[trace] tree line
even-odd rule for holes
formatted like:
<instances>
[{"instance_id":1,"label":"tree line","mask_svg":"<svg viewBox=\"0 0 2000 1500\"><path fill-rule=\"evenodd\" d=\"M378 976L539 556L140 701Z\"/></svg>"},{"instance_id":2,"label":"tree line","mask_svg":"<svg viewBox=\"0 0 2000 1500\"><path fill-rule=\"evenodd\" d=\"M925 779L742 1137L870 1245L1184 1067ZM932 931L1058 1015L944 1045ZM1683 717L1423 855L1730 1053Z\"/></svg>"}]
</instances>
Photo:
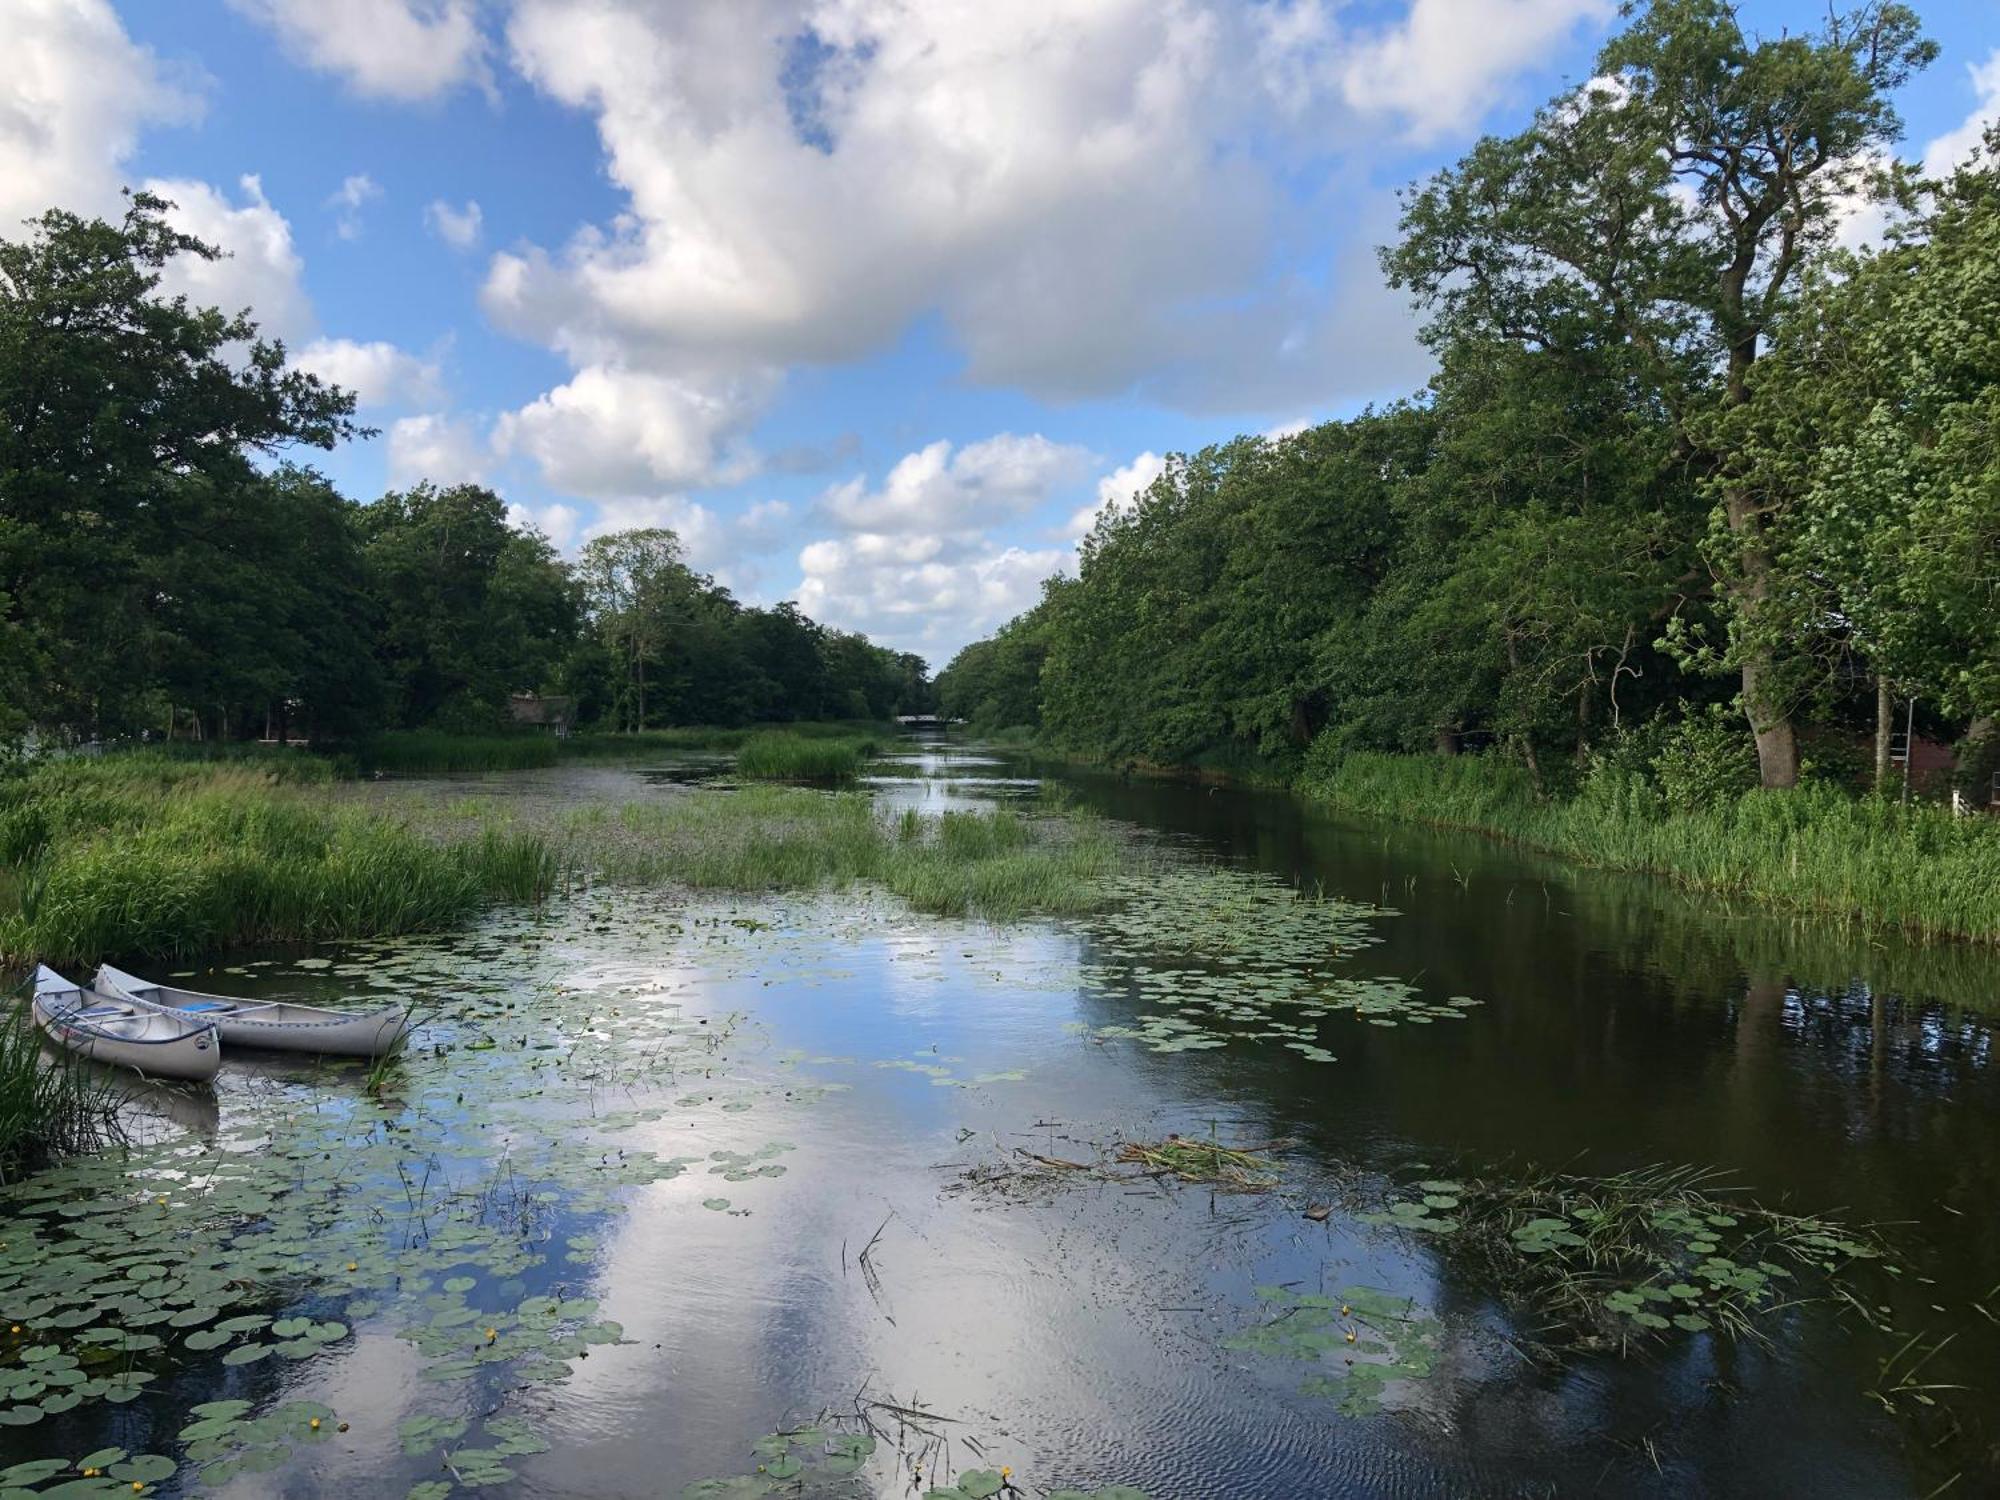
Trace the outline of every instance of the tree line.
<instances>
[{"instance_id":1,"label":"tree line","mask_svg":"<svg viewBox=\"0 0 2000 1500\"><path fill-rule=\"evenodd\" d=\"M509 526L504 501L481 485L422 485L359 504L284 454L372 435L355 420L355 396L288 365L282 343L260 337L254 321L162 294L161 278L175 257L214 259L219 251L169 226L165 201L136 193L119 223L52 210L0 247L0 736L121 737L151 732L228 739L292 733L340 740L387 728L485 729L505 724L514 692L566 694L582 723L610 728L888 715L929 710L932 692L924 660L812 622L790 604L751 608L689 565L673 531L655 528L596 538L570 563L543 536Z\"/></svg>"},{"instance_id":2,"label":"tree line","mask_svg":"<svg viewBox=\"0 0 2000 1500\"><path fill-rule=\"evenodd\" d=\"M1815 33L1753 38L1723 0L1657 0L1631 10L1585 84L1554 99L1518 135L1484 138L1460 161L1404 194L1399 241L1381 252L1386 273L1421 309L1437 374L1414 398L1278 440L1247 437L1172 459L1152 486L1096 521L1074 577L1052 578L1035 608L955 658L937 680L944 711L993 727L1030 724L1056 743L1101 756L1184 764L1213 756L1291 757L1320 736L1335 750L1500 748L1542 780L1613 747L1705 736L1719 763L1775 789L1849 764L1873 727L1877 776L1916 706L1918 728L1993 745L2000 675L2000 137L1944 182L1928 182L1893 154L1901 130L1889 96L1936 56L1908 6L1882 2L1831 13ZM1842 229L1872 211L1891 226L1875 248L1843 248Z\"/></svg>"}]
</instances>

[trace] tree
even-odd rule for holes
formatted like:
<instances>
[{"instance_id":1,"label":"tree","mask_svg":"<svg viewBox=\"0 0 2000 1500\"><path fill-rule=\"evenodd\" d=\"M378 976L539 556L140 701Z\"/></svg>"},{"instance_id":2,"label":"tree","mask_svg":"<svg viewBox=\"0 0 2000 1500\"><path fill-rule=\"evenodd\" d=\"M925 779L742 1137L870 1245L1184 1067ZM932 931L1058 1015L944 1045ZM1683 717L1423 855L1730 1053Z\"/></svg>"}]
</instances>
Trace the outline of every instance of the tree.
<instances>
[{"instance_id":1,"label":"tree","mask_svg":"<svg viewBox=\"0 0 2000 1500\"><path fill-rule=\"evenodd\" d=\"M1761 515L1773 548L1770 625L1813 648L1804 655L1829 676L1853 658L1873 672L1884 711L1892 694L1921 695L1946 712L1976 719L2000 711L2000 509L2000 167L1994 159L2000 136L1989 135L1984 152L1937 189L1931 208L1882 252L1843 259L1814 282L1774 353L1754 374L1751 400L1732 414L1733 462L1719 481L1746 496ZM1887 733L1882 732L1878 773L1886 775Z\"/></svg>"},{"instance_id":2,"label":"tree","mask_svg":"<svg viewBox=\"0 0 2000 1500\"><path fill-rule=\"evenodd\" d=\"M1426 336L1440 347L1465 339L1498 339L1567 359L1612 355L1639 408L1656 404L1672 421L1683 445L1713 472L1727 466L1728 427L1713 417L1749 400L1751 369L1806 274L1831 243L1842 215L1863 201L1908 195L1907 174L1884 161L1901 128L1887 96L1936 55L1907 5L1879 2L1832 14L1814 35L1748 39L1726 0L1653 0L1601 51L1595 79L1546 106L1525 133L1487 140L1405 202L1402 244L1384 253L1385 270L1433 314ZM1781 649L1764 618L1773 567L1765 513L1746 490L1728 488L1720 503L1732 550L1722 577L1736 667L1766 786L1791 786L1799 764Z\"/></svg>"},{"instance_id":3,"label":"tree","mask_svg":"<svg viewBox=\"0 0 2000 1500\"><path fill-rule=\"evenodd\" d=\"M358 435L352 395L287 366L283 344L262 339L248 314L196 308L157 292L164 269L177 257L215 259L218 250L167 225L168 202L144 193L133 195L119 224L54 210L33 221L28 239L0 242L0 600L0 647L15 658L0 675L27 682L27 715L49 725L97 734L134 728L150 715L145 665L156 658L159 597L148 583L148 561L180 546L219 492L240 483L246 454L269 455L297 443L321 447Z\"/></svg>"},{"instance_id":4,"label":"tree","mask_svg":"<svg viewBox=\"0 0 2000 1500\"><path fill-rule=\"evenodd\" d=\"M402 725L476 728L502 723L509 692L539 689L551 683L568 654L578 623L577 598L569 572L544 537L509 526L504 503L492 491L471 484L444 488L423 484L355 509L354 518L364 549L379 630L377 653L389 684L395 720Z\"/></svg>"}]
</instances>

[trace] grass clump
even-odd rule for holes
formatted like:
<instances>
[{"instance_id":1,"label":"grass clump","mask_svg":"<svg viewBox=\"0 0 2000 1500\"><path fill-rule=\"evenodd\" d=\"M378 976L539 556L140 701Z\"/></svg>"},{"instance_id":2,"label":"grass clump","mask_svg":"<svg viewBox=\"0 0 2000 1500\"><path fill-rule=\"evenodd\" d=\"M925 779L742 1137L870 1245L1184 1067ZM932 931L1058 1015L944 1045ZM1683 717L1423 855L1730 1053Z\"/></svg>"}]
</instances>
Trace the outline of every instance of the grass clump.
<instances>
[{"instance_id":1,"label":"grass clump","mask_svg":"<svg viewBox=\"0 0 2000 1500\"><path fill-rule=\"evenodd\" d=\"M816 737L785 730L760 732L744 740L737 752L736 769L738 776L761 780L814 781L844 781L856 779L866 761L876 753L878 746L874 739L856 736Z\"/></svg>"},{"instance_id":2,"label":"grass clump","mask_svg":"<svg viewBox=\"0 0 2000 1500\"><path fill-rule=\"evenodd\" d=\"M45 1050L25 1005L0 1019L0 1183L16 1181L63 1156L92 1151L119 1137L116 1097L108 1074L92 1070L76 1053Z\"/></svg>"},{"instance_id":3,"label":"grass clump","mask_svg":"<svg viewBox=\"0 0 2000 1500\"><path fill-rule=\"evenodd\" d=\"M457 735L429 730L385 732L363 742L357 758L363 773L406 774L439 774L515 770L548 767L557 764L557 741L550 735L529 733L481 735Z\"/></svg>"},{"instance_id":4,"label":"grass clump","mask_svg":"<svg viewBox=\"0 0 2000 1500\"><path fill-rule=\"evenodd\" d=\"M1608 768L1586 779L1580 793L1564 800L1539 797L1522 768L1490 756L1428 757L1355 753L1314 762L1300 785L1307 795L1340 808L1480 831L1592 865L1658 874L1690 887L1932 938L1953 936L2000 943L2000 823L1981 817L1956 818L1938 806L1852 798L1834 787L1816 784L1779 792L1752 790L1697 806L1673 805L1646 778Z\"/></svg>"},{"instance_id":5,"label":"grass clump","mask_svg":"<svg viewBox=\"0 0 2000 1500\"><path fill-rule=\"evenodd\" d=\"M561 875L553 849L532 833L485 827L477 836L441 844L378 812L346 805L260 769L160 761L134 756L45 767L0 789L0 959L88 964L105 957L181 956L247 943L357 938L444 927L461 922L489 900L537 900Z\"/></svg>"}]
</instances>

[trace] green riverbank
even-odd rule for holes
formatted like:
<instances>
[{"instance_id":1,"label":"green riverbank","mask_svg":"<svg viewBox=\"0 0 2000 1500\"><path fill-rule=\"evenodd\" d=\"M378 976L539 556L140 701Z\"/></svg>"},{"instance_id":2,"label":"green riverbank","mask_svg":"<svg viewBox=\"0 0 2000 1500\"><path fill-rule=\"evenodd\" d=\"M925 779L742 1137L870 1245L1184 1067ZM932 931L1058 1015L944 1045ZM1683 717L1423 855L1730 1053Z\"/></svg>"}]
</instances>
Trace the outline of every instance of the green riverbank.
<instances>
[{"instance_id":1,"label":"green riverbank","mask_svg":"<svg viewBox=\"0 0 2000 1500\"><path fill-rule=\"evenodd\" d=\"M1608 770L1586 778L1572 797L1538 797L1523 767L1488 756L1434 757L1355 753L1311 761L1293 786L1306 801L1353 812L1470 830L1593 866L1654 874L1696 890L1747 898L1780 909L1936 940L2000 941L2000 824L1987 817L1955 817L1937 805L1852 797L1828 785L1807 785L1785 792L1754 790L1691 808L1673 808L1644 776Z\"/></svg>"}]
</instances>

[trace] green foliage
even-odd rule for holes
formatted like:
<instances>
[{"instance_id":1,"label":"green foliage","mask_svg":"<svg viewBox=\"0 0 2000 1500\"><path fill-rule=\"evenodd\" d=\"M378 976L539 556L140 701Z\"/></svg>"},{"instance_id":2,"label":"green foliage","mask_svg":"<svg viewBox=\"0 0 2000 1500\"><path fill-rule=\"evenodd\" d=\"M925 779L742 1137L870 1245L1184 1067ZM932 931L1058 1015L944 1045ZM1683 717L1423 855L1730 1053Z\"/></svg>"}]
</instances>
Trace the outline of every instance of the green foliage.
<instances>
[{"instance_id":1,"label":"green foliage","mask_svg":"<svg viewBox=\"0 0 2000 1500\"><path fill-rule=\"evenodd\" d=\"M1648 764L1666 807L1675 812L1690 812L1733 801L1758 783L1755 749L1742 714L1731 705L1709 705L1672 722Z\"/></svg>"},{"instance_id":2,"label":"green foliage","mask_svg":"<svg viewBox=\"0 0 2000 1500\"><path fill-rule=\"evenodd\" d=\"M91 1072L78 1055L68 1051L47 1054L24 1006L0 1018L0 1182L17 1180L62 1156L92 1150L117 1136L116 1103L104 1074Z\"/></svg>"}]
</instances>

